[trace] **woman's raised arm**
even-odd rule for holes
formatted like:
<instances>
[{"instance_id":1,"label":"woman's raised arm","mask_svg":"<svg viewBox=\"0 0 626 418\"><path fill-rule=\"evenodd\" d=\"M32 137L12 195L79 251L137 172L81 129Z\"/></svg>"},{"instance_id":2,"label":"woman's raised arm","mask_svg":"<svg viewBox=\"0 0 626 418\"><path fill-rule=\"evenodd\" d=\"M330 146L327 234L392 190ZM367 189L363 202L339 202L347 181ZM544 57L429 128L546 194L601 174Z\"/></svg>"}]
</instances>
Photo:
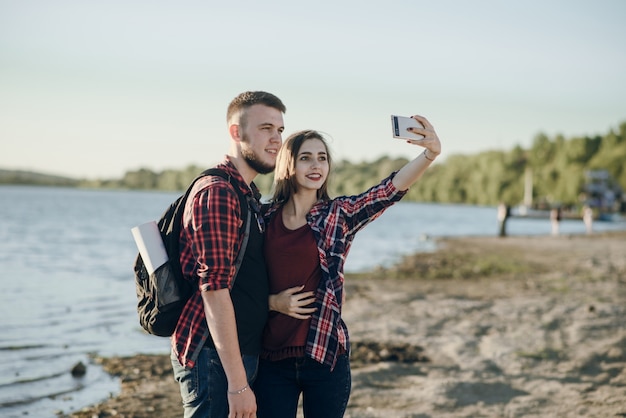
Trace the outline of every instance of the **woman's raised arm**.
<instances>
[{"instance_id":1,"label":"woman's raised arm","mask_svg":"<svg viewBox=\"0 0 626 418\"><path fill-rule=\"evenodd\" d=\"M400 169L392 181L395 187L400 190L407 190L414 182L418 180L430 165L441 152L441 143L431 123L423 116L415 115L411 117L420 122L424 128L419 128L415 127L409 128L413 133L423 135L424 138L417 140L407 140L407 143L424 147L424 151Z\"/></svg>"}]
</instances>

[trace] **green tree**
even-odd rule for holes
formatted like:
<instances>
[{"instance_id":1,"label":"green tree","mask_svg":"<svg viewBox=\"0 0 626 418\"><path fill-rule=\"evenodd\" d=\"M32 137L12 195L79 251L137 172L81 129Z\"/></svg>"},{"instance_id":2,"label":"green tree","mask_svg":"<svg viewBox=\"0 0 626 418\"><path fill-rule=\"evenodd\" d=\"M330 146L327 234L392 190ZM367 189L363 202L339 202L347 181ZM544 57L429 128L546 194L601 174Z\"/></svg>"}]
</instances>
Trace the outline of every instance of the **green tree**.
<instances>
[{"instance_id":1,"label":"green tree","mask_svg":"<svg viewBox=\"0 0 626 418\"><path fill-rule=\"evenodd\" d=\"M155 189L157 184L157 175L149 169L142 168L136 171L131 171L126 173L122 179L121 183L123 187L131 189Z\"/></svg>"}]
</instances>

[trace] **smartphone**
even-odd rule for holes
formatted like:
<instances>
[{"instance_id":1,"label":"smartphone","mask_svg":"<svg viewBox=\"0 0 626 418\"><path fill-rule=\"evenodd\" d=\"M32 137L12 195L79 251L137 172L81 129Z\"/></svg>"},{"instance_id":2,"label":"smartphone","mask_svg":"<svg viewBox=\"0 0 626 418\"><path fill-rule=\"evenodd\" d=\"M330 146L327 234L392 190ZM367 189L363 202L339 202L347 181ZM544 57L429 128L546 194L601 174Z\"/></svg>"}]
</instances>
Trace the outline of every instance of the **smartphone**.
<instances>
[{"instance_id":1,"label":"smartphone","mask_svg":"<svg viewBox=\"0 0 626 418\"><path fill-rule=\"evenodd\" d=\"M392 133L394 138L402 139L417 140L425 138L423 135L416 134L411 132L406 129L410 127L414 127L423 128L422 124L413 118L401 116L391 115Z\"/></svg>"}]
</instances>

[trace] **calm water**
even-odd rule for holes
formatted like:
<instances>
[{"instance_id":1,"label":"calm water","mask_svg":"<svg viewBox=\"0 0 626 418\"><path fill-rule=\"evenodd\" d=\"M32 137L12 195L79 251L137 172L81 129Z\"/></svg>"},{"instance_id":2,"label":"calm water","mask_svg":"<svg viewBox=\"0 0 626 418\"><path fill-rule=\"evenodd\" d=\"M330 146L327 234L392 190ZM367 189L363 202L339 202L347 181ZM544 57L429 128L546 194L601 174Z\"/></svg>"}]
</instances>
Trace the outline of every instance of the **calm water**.
<instances>
[{"instance_id":1,"label":"calm water","mask_svg":"<svg viewBox=\"0 0 626 418\"><path fill-rule=\"evenodd\" d=\"M59 411L70 413L119 391L119 383L89 363L89 354L114 355L129 355L137 353L168 353L169 340L143 334L137 322L132 267L136 251L129 228L160 216L163 209L179 194L151 192L95 191L54 188L0 186L0 417L52 417ZM399 203L360 233L355 241L346 266L346 271L358 271L393 262L401 255L435 248L429 237L448 236L493 235L497 234L496 211L493 207ZM551 231L547 220L513 220L509 221L508 230L511 235L547 235ZM562 234L584 234L582 222L564 221L561 227ZM89 367L83 378L73 378L69 372L73 365L81 361ZM596 222L595 230L624 229L625 225Z\"/></svg>"}]
</instances>

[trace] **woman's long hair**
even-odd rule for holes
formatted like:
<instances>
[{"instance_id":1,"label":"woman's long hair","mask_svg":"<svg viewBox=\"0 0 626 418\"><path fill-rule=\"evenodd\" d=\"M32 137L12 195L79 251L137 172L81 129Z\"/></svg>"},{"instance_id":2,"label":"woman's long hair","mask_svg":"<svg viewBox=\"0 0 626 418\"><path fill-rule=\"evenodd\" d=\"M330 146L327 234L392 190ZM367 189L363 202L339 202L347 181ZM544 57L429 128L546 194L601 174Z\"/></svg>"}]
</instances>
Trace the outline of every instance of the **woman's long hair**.
<instances>
[{"instance_id":1,"label":"woman's long hair","mask_svg":"<svg viewBox=\"0 0 626 418\"><path fill-rule=\"evenodd\" d=\"M277 158L274 179L274 191L272 199L273 202L287 202L291 195L297 193L297 184L295 176L295 170L296 158L303 143L310 139L318 139L323 143L326 150L329 169L329 174L323 184L317 192L317 199L329 200L330 198L327 191L331 168L332 168L332 161L328 145L325 139L319 132L312 130L304 130L292 134L286 139L279 152Z\"/></svg>"}]
</instances>

